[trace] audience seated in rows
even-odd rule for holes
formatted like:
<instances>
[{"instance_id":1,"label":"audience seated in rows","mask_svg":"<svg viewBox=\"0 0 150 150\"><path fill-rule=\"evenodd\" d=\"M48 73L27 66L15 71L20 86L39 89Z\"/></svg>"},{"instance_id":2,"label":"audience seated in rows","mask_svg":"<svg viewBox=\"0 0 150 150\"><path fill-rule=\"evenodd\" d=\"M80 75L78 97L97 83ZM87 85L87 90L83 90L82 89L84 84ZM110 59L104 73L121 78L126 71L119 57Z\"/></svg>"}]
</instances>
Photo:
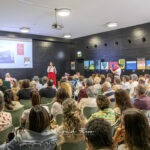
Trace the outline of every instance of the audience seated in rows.
<instances>
[{"instance_id":1,"label":"audience seated in rows","mask_svg":"<svg viewBox=\"0 0 150 150\"><path fill-rule=\"evenodd\" d=\"M48 113L44 107L37 105L31 109L29 117L29 130L20 130L17 134L14 139L5 145L1 145L0 148L0 150L8 149L9 150L31 150L52 150L56 147L57 139L57 133L53 130L50 127L50 118Z\"/></svg>"},{"instance_id":2,"label":"audience seated in rows","mask_svg":"<svg viewBox=\"0 0 150 150\"><path fill-rule=\"evenodd\" d=\"M86 79L85 83L85 87L82 89L80 91L78 95L78 101L79 103L81 99L84 98L88 98L88 96L86 92L87 88L91 86L93 86L93 79L89 78L87 79Z\"/></svg>"},{"instance_id":3,"label":"audience seated in rows","mask_svg":"<svg viewBox=\"0 0 150 150\"><path fill-rule=\"evenodd\" d=\"M5 129L6 129L12 125L12 118L10 113L6 112L4 112L5 103L4 100L4 96L2 92L0 90L0 131L4 130ZM0 137L0 138L4 138L2 137Z\"/></svg>"},{"instance_id":4,"label":"audience seated in rows","mask_svg":"<svg viewBox=\"0 0 150 150\"><path fill-rule=\"evenodd\" d=\"M36 105L40 106L40 96L38 92L39 91L32 91L30 94L30 100L32 104L32 107L36 106ZM29 124L29 116L31 109L32 108L26 110L25 110L22 115L21 119L22 127L25 127L26 124ZM41 106L44 107L47 111L49 114L49 108L46 106Z\"/></svg>"},{"instance_id":5,"label":"audience seated in rows","mask_svg":"<svg viewBox=\"0 0 150 150\"><path fill-rule=\"evenodd\" d=\"M34 81L36 86L36 90L40 91L42 88L42 84L40 84L39 79L39 77L38 76L34 76L33 78L33 82Z\"/></svg>"},{"instance_id":6,"label":"audience seated in rows","mask_svg":"<svg viewBox=\"0 0 150 150\"><path fill-rule=\"evenodd\" d=\"M112 134L112 129L110 125L105 119L101 118L96 118L98 119L94 119L90 121L86 124L85 130L84 132L86 141L88 146L88 150L112 150L113 145Z\"/></svg>"},{"instance_id":7,"label":"audience seated in rows","mask_svg":"<svg viewBox=\"0 0 150 150\"><path fill-rule=\"evenodd\" d=\"M24 106L19 103L21 102L15 101L14 100L14 95L11 89L7 89L4 94L5 108L5 110L15 110L20 108Z\"/></svg>"},{"instance_id":8,"label":"audience seated in rows","mask_svg":"<svg viewBox=\"0 0 150 150\"><path fill-rule=\"evenodd\" d=\"M122 124L121 128L118 128L113 138L114 144L114 150L117 146L119 142L123 143L124 141L124 144L120 145L118 148L118 150L149 150L150 148L150 127L148 123L148 121L146 117L141 111L136 109L131 108L124 111L122 117Z\"/></svg>"},{"instance_id":9,"label":"audience seated in rows","mask_svg":"<svg viewBox=\"0 0 150 150\"><path fill-rule=\"evenodd\" d=\"M48 77L46 76L45 75L42 79L42 84L43 82L42 88L47 88Z\"/></svg>"},{"instance_id":10,"label":"audience seated in rows","mask_svg":"<svg viewBox=\"0 0 150 150\"><path fill-rule=\"evenodd\" d=\"M104 95L109 99L110 103L110 107L113 108L114 108L115 99L114 94L114 90L112 90L111 85L109 82L105 82L103 85L103 87L102 87L104 92L103 95Z\"/></svg>"},{"instance_id":11,"label":"audience seated in rows","mask_svg":"<svg viewBox=\"0 0 150 150\"><path fill-rule=\"evenodd\" d=\"M77 103L75 100L69 98L63 102L63 112L64 118L61 126L57 129L58 137L58 146L64 143L77 142L83 141L85 139L84 136L83 129L85 126L85 125L87 122L86 118L82 115Z\"/></svg>"},{"instance_id":12,"label":"audience seated in rows","mask_svg":"<svg viewBox=\"0 0 150 150\"><path fill-rule=\"evenodd\" d=\"M96 102L96 96L97 94L93 86L91 86L87 88L86 91L88 98L82 98L79 103L79 107L83 114L83 109L86 107L97 107Z\"/></svg>"},{"instance_id":13,"label":"audience seated in rows","mask_svg":"<svg viewBox=\"0 0 150 150\"><path fill-rule=\"evenodd\" d=\"M115 114L113 109L111 108L109 108L110 102L108 98L106 96L102 95L98 95L96 100L98 109L98 112L95 113L91 115L92 116L88 119L91 120L95 118L104 118L106 120L112 125L115 123Z\"/></svg>"},{"instance_id":14,"label":"audience seated in rows","mask_svg":"<svg viewBox=\"0 0 150 150\"><path fill-rule=\"evenodd\" d=\"M59 88L56 94L56 98L54 104L52 105L51 112L52 115L54 120L56 119L56 115L58 114L62 114L63 112L62 104L67 98L71 98L70 97L68 93L65 88Z\"/></svg>"},{"instance_id":15,"label":"audience seated in rows","mask_svg":"<svg viewBox=\"0 0 150 150\"><path fill-rule=\"evenodd\" d=\"M146 90L145 86L143 85L138 85L136 88L137 99L134 101L134 106L139 109L144 110L150 110L150 97L149 97L145 94Z\"/></svg>"},{"instance_id":16,"label":"audience seated in rows","mask_svg":"<svg viewBox=\"0 0 150 150\"><path fill-rule=\"evenodd\" d=\"M57 89L53 88L54 83L53 79L49 79L47 83L47 87L46 88L42 88L39 92L41 97L50 98L54 98L56 95L56 90Z\"/></svg>"},{"instance_id":17,"label":"audience seated in rows","mask_svg":"<svg viewBox=\"0 0 150 150\"><path fill-rule=\"evenodd\" d=\"M68 93L70 98L72 98L72 90L70 85L68 85L70 84L66 82L62 82L60 85L60 87L65 89Z\"/></svg>"},{"instance_id":18,"label":"audience seated in rows","mask_svg":"<svg viewBox=\"0 0 150 150\"><path fill-rule=\"evenodd\" d=\"M116 77L114 79L114 84L112 88L113 90L122 89L123 87L123 86L120 79Z\"/></svg>"},{"instance_id":19,"label":"audience seated in rows","mask_svg":"<svg viewBox=\"0 0 150 150\"><path fill-rule=\"evenodd\" d=\"M30 80L26 79L24 79L22 83L22 89L19 90L17 94L17 100L24 99L25 100L29 100L30 98L31 89L30 88Z\"/></svg>"},{"instance_id":20,"label":"audience seated in rows","mask_svg":"<svg viewBox=\"0 0 150 150\"><path fill-rule=\"evenodd\" d=\"M101 90L102 88L100 84L101 79L99 77L95 77L94 80L94 86L93 86L95 90L96 95L97 94L101 93Z\"/></svg>"}]
</instances>

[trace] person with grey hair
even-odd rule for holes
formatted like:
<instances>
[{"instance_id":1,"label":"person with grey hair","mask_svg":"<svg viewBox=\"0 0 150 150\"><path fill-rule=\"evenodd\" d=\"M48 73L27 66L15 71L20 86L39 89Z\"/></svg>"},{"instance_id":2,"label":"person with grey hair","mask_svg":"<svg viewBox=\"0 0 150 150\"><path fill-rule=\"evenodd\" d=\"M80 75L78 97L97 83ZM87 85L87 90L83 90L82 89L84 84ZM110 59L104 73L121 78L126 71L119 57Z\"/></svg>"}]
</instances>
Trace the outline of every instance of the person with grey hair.
<instances>
[{"instance_id":1,"label":"person with grey hair","mask_svg":"<svg viewBox=\"0 0 150 150\"><path fill-rule=\"evenodd\" d=\"M4 96L2 92L0 90L0 131L1 131L8 128L8 127L12 125L12 118L10 113L6 112L4 112Z\"/></svg>"},{"instance_id":2,"label":"person with grey hair","mask_svg":"<svg viewBox=\"0 0 150 150\"><path fill-rule=\"evenodd\" d=\"M34 81L36 85L36 88L39 92L41 88L42 90L42 84L39 83L39 77L38 76L34 76L33 78L33 82Z\"/></svg>"},{"instance_id":3,"label":"person with grey hair","mask_svg":"<svg viewBox=\"0 0 150 150\"><path fill-rule=\"evenodd\" d=\"M110 101L110 107L113 108L114 108L115 100L115 96L114 95L115 93L113 89L112 91L111 84L109 82L105 82L103 85L103 91L104 91L103 95L105 95Z\"/></svg>"},{"instance_id":4,"label":"person with grey hair","mask_svg":"<svg viewBox=\"0 0 150 150\"><path fill-rule=\"evenodd\" d=\"M86 93L88 97L86 98L82 98L79 103L79 107L83 113L84 106L85 107L97 107L96 101L96 97L97 93L96 94L95 90L93 86L91 86L86 89Z\"/></svg>"},{"instance_id":5,"label":"person with grey hair","mask_svg":"<svg viewBox=\"0 0 150 150\"><path fill-rule=\"evenodd\" d=\"M123 82L122 83L124 91L125 90L129 90L130 89L130 85L129 80L130 79L128 75L124 75L123 78Z\"/></svg>"},{"instance_id":6,"label":"person with grey hair","mask_svg":"<svg viewBox=\"0 0 150 150\"><path fill-rule=\"evenodd\" d=\"M137 98L134 102L134 106L139 109L144 110L150 110L150 97L149 97L145 94L146 90L146 87L143 85L138 85L136 89Z\"/></svg>"},{"instance_id":7,"label":"person with grey hair","mask_svg":"<svg viewBox=\"0 0 150 150\"><path fill-rule=\"evenodd\" d=\"M79 103L81 99L84 98L88 98L88 96L86 92L86 89L91 86L93 86L93 79L89 78L87 80L86 78L85 84L85 88L81 89L78 95L78 101Z\"/></svg>"},{"instance_id":8,"label":"person with grey hair","mask_svg":"<svg viewBox=\"0 0 150 150\"><path fill-rule=\"evenodd\" d=\"M130 90L129 94L130 98L134 98L135 97L134 92L135 92L135 88L136 88L138 84L138 80L137 82L138 78L139 77L135 74L132 74L131 77L131 81Z\"/></svg>"},{"instance_id":9,"label":"person with grey hair","mask_svg":"<svg viewBox=\"0 0 150 150\"><path fill-rule=\"evenodd\" d=\"M47 88L47 84L48 78L47 76L43 76L42 81L43 85L42 88Z\"/></svg>"}]
</instances>

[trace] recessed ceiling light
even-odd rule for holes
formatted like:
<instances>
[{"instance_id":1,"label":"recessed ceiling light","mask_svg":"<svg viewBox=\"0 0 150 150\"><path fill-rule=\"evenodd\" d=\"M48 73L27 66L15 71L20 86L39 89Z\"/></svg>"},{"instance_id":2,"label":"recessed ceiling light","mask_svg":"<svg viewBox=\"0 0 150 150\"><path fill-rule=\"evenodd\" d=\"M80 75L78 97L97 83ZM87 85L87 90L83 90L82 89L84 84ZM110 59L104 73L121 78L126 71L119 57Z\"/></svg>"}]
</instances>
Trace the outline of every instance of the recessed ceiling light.
<instances>
[{"instance_id":1,"label":"recessed ceiling light","mask_svg":"<svg viewBox=\"0 0 150 150\"><path fill-rule=\"evenodd\" d=\"M64 38L69 38L67 39L71 38L71 35L70 34L66 34L65 36L64 34Z\"/></svg>"},{"instance_id":2,"label":"recessed ceiling light","mask_svg":"<svg viewBox=\"0 0 150 150\"><path fill-rule=\"evenodd\" d=\"M110 23L106 23L106 26L110 28L117 27L118 25L118 23L114 22L108 22Z\"/></svg>"},{"instance_id":3,"label":"recessed ceiling light","mask_svg":"<svg viewBox=\"0 0 150 150\"><path fill-rule=\"evenodd\" d=\"M30 28L22 27L21 29L20 27L20 32L24 33L28 33L30 30Z\"/></svg>"},{"instance_id":4,"label":"recessed ceiling light","mask_svg":"<svg viewBox=\"0 0 150 150\"><path fill-rule=\"evenodd\" d=\"M70 9L64 8L60 8L62 9L57 9L57 12L58 16L65 17L70 15L71 11Z\"/></svg>"}]
</instances>

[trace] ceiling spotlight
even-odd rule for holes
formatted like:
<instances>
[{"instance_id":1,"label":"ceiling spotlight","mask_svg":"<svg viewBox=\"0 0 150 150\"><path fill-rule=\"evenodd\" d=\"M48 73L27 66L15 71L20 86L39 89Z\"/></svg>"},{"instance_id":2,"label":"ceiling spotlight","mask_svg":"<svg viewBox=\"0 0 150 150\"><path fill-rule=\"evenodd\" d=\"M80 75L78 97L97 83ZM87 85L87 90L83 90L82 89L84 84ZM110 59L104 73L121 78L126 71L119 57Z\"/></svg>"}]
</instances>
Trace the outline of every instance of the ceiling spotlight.
<instances>
[{"instance_id":1,"label":"ceiling spotlight","mask_svg":"<svg viewBox=\"0 0 150 150\"><path fill-rule=\"evenodd\" d=\"M110 23L106 23L106 26L110 28L113 28L118 26L118 23L114 22L108 22Z\"/></svg>"},{"instance_id":2,"label":"ceiling spotlight","mask_svg":"<svg viewBox=\"0 0 150 150\"><path fill-rule=\"evenodd\" d=\"M22 27L21 29L20 27L20 32L24 33L28 33L30 30L30 28Z\"/></svg>"},{"instance_id":3,"label":"ceiling spotlight","mask_svg":"<svg viewBox=\"0 0 150 150\"><path fill-rule=\"evenodd\" d=\"M67 39L71 38L71 35L70 34L66 34L65 36L64 34L64 38L69 38Z\"/></svg>"},{"instance_id":4,"label":"ceiling spotlight","mask_svg":"<svg viewBox=\"0 0 150 150\"><path fill-rule=\"evenodd\" d=\"M69 16L71 12L71 10L66 8L60 8L62 9L57 9L57 15L63 17Z\"/></svg>"}]
</instances>

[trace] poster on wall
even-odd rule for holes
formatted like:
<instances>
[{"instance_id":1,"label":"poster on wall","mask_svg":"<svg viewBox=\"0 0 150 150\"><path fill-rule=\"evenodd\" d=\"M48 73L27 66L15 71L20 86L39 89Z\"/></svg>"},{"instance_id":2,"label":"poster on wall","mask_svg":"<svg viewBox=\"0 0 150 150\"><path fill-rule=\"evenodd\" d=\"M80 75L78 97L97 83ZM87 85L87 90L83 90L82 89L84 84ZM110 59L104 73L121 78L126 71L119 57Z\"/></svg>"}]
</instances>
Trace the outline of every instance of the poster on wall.
<instances>
[{"instance_id":1,"label":"poster on wall","mask_svg":"<svg viewBox=\"0 0 150 150\"><path fill-rule=\"evenodd\" d=\"M94 70L94 60L90 60L90 65L89 69L92 70Z\"/></svg>"},{"instance_id":2,"label":"poster on wall","mask_svg":"<svg viewBox=\"0 0 150 150\"><path fill-rule=\"evenodd\" d=\"M149 70L150 70L150 60L147 60L146 63L146 69Z\"/></svg>"},{"instance_id":3,"label":"poster on wall","mask_svg":"<svg viewBox=\"0 0 150 150\"><path fill-rule=\"evenodd\" d=\"M145 68L145 58L137 58L137 69L140 70L144 70Z\"/></svg>"},{"instance_id":4,"label":"poster on wall","mask_svg":"<svg viewBox=\"0 0 150 150\"><path fill-rule=\"evenodd\" d=\"M101 67L100 66L101 61L99 60L95 60L95 68L96 70L100 70Z\"/></svg>"},{"instance_id":5,"label":"poster on wall","mask_svg":"<svg viewBox=\"0 0 150 150\"><path fill-rule=\"evenodd\" d=\"M75 61L72 61L71 64L71 70L75 70Z\"/></svg>"},{"instance_id":6,"label":"poster on wall","mask_svg":"<svg viewBox=\"0 0 150 150\"><path fill-rule=\"evenodd\" d=\"M109 68L115 70L117 69L118 62L109 62Z\"/></svg>"},{"instance_id":7,"label":"poster on wall","mask_svg":"<svg viewBox=\"0 0 150 150\"><path fill-rule=\"evenodd\" d=\"M125 59L119 59L119 64L121 65L121 69L125 69Z\"/></svg>"},{"instance_id":8,"label":"poster on wall","mask_svg":"<svg viewBox=\"0 0 150 150\"><path fill-rule=\"evenodd\" d=\"M90 61L86 60L84 62L84 68L85 70L89 69L89 62Z\"/></svg>"},{"instance_id":9,"label":"poster on wall","mask_svg":"<svg viewBox=\"0 0 150 150\"><path fill-rule=\"evenodd\" d=\"M126 69L129 70L136 70L136 61L127 61L126 64Z\"/></svg>"},{"instance_id":10,"label":"poster on wall","mask_svg":"<svg viewBox=\"0 0 150 150\"><path fill-rule=\"evenodd\" d=\"M101 70L108 70L109 68L109 63L107 62L101 62Z\"/></svg>"}]
</instances>

